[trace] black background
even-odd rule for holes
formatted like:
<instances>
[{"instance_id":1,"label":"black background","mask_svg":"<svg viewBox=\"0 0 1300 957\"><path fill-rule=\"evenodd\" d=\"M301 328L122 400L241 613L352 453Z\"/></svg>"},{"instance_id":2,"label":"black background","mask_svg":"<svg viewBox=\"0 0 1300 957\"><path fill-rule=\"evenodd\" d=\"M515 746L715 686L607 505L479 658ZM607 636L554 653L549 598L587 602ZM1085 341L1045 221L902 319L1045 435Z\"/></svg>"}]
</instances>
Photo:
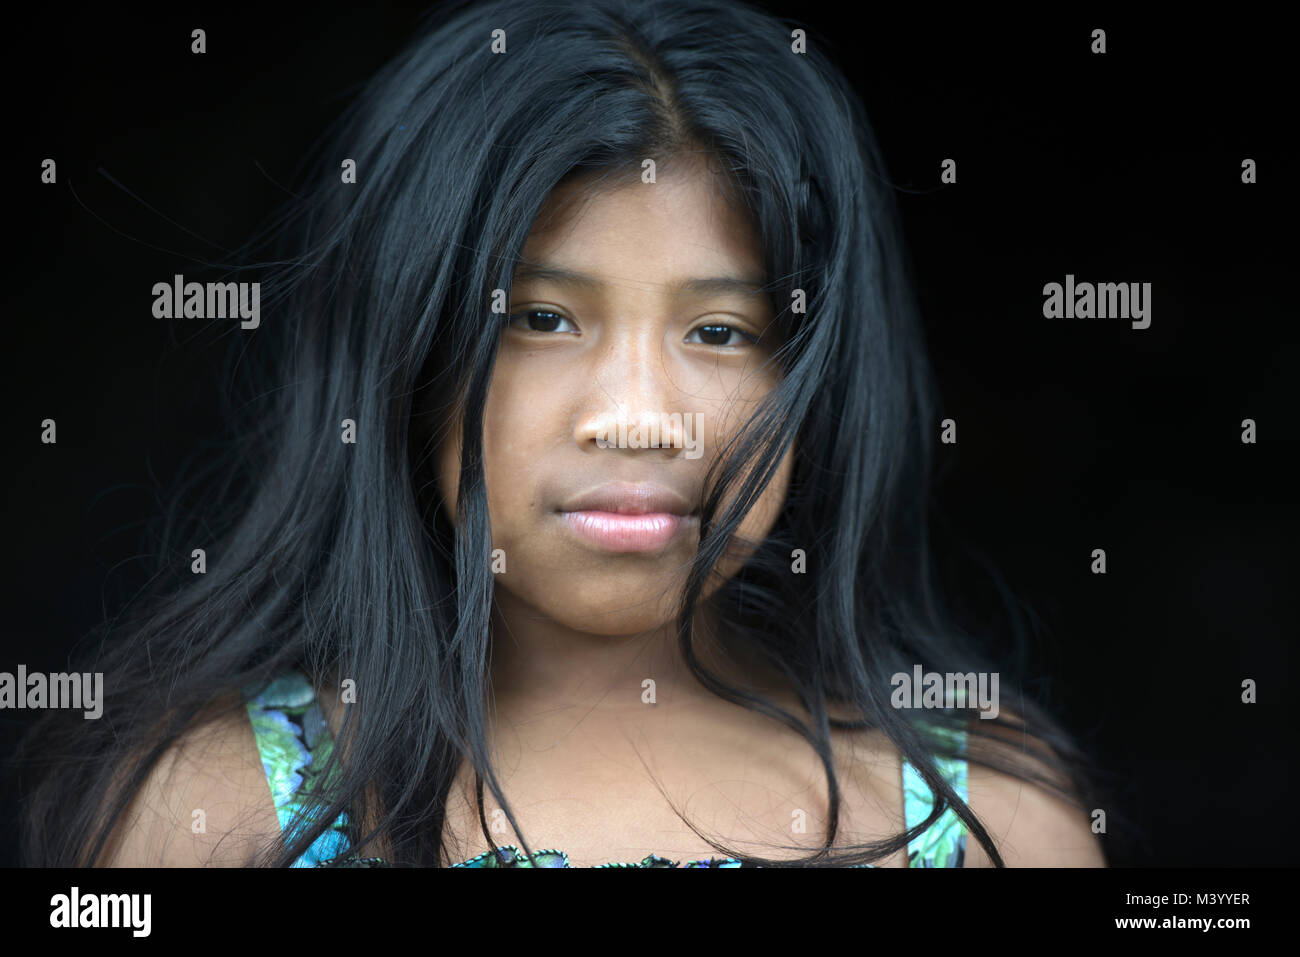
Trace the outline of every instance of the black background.
<instances>
[{"instance_id":1,"label":"black background","mask_svg":"<svg viewBox=\"0 0 1300 957\"><path fill-rule=\"evenodd\" d=\"M1284 712L1296 632L1296 338L1291 203L1293 94L1283 27L1258 15L1178 22L1107 13L951 17L924 4L907 13L802 3L765 5L821 34L862 93L898 194L945 415L957 419L959 445L941 448L936 546L950 591L995 644L1006 639L992 584L958 546L968 542L1005 577L1039 624L1033 660L1039 684L1122 784L1122 808L1147 831L1105 838L1112 865L1290 864L1284 805L1294 759ZM412 32L421 10L388 4L260 6L248 11L185 5L153 15L42 5L9 21L4 163L8 230L4 405L8 444L4 634L0 670L61 671L69 648L147 580L153 520L180 465L221 434L219 348L150 312L153 282L192 272L244 243L280 203L299 163L343 105ZM1070 273L1080 282L1152 282L1152 327L1135 331L1126 320L1045 320L1042 287ZM5 755L29 714L1 712L0 753ZM0 865L14 859L13 827L0 828ZM40 184L40 160L58 160L58 185ZM941 160L957 159L958 184L938 184ZM43 418L58 420L58 445L38 441ZM1091 549L1106 548L1109 574L1091 574ZM193 27L208 31L207 55L189 53ZM1241 419L1257 420L1259 444L1241 444ZM1242 679L1259 682L1259 704L1240 703ZM1093 28L1107 30L1109 53L1089 53ZM1241 161L1257 160L1259 184L1241 184ZM0 820L16 820L9 792Z\"/></svg>"}]
</instances>

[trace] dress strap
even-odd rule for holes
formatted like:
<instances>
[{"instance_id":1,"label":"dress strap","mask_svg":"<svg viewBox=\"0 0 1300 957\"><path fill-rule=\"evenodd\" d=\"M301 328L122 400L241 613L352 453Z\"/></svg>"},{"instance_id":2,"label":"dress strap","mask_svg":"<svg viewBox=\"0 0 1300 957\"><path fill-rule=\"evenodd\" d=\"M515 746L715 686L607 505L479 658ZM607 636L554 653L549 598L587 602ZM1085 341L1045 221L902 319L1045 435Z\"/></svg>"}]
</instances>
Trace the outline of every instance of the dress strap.
<instances>
[{"instance_id":1,"label":"dress strap","mask_svg":"<svg viewBox=\"0 0 1300 957\"><path fill-rule=\"evenodd\" d=\"M290 824L303 805L301 797L316 785L332 752L333 742L312 686L304 674L294 671L275 680L247 703L247 710L281 827L288 841ZM292 867L315 867L319 862L345 853L349 846L347 816L345 812L293 863Z\"/></svg>"},{"instance_id":2,"label":"dress strap","mask_svg":"<svg viewBox=\"0 0 1300 957\"><path fill-rule=\"evenodd\" d=\"M911 841L908 847L909 867L963 867L967 828L950 805L929 828ZM924 822L933 808L932 791L909 761L903 760L903 787L906 828L911 828ZM948 758L936 756L935 760L941 775L963 800L967 801L967 761L963 758ZM963 730L935 728L938 734L956 742L958 754L966 754L966 734Z\"/></svg>"}]
</instances>

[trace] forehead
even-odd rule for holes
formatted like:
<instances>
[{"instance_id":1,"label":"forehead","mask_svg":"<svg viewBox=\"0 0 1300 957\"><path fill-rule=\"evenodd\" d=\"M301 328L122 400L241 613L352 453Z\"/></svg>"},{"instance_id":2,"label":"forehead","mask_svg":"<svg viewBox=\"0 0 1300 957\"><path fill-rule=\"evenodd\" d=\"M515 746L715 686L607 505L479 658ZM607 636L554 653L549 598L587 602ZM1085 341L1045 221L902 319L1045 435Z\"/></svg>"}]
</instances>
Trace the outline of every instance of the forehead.
<instances>
[{"instance_id":1,"label":"forehead","mask_svg":"<svg viewBox=\"0 0 1300 957\"><path fill-rule=\"evenodd\" d=\"M694 158L660 167L654 183L642 183L640 176L615 182L587 177L561 185L547 198L524 247L519 281L526 281L539 275L525 264L542 262L599 277L608 282L637 286L675 284L686 278L704 275L739 275L761 278L764 262L759 239L746 212L733 201L726 181L701 159Z\"/></svg>"}]
</instances>

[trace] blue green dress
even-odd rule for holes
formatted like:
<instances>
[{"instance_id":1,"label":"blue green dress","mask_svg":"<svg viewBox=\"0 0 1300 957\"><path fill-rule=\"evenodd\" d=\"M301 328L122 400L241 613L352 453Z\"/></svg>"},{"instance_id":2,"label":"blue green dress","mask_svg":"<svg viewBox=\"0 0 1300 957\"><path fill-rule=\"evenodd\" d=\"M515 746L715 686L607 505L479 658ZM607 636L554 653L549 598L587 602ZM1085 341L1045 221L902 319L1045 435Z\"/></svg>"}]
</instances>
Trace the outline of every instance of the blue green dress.
<instances>
[{"instance_id":1,"label":"blue green dress","mask_svg":"<svg viewBox=\"0 0 1300 957\"><path fill-rule=\"evenodd\" d=\"M247 709L282 830L287 834L306 794L315 786L332 752L333 742L311 682L300 672L292 672L276 680L249 701ZM930 827L908 844L908 860L911 867L963 867L967 827L949 806ZM349 856L348 818L345 811L294 863L293 867L313 867L331 864L353 866L384 866L382 859ZM454 867L571 867L565 852L553 848L534 852L531 864L518 847L507 845L458 863ZM930 790L909 762L903 761L904 810L908 829L924 821L932 809ZM711 858L680 863L652 853L639 861L606 863L598 867L661 868L665 867L720 868L745 866L734 858ZM962 799L966 801L966 760L936 758L939 771ZM965 735L953 731L959 753L965 754Z\"/></svg>"}]
</instances>

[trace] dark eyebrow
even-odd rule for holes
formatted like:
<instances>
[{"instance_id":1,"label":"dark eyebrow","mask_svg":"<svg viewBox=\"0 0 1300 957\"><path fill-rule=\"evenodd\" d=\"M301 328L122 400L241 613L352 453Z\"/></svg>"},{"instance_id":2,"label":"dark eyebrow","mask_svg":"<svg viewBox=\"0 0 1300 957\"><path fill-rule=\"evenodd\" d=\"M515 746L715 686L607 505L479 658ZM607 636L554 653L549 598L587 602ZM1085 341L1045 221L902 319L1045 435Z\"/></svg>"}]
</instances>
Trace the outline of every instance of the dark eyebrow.
<instances>
[{"instance_id":1,"label":"dark eyebrow","mask_svg":"<svg viewBox=\"0 0 1300 957\"><path fill-rule=\"evenodd\" d=\"M521 262L516 269L514 281L543 281L595 291L605 288L607 284L594 276L550 264ZM762 297L766 295L765 287L757 278L724 276L722 277L694 278L683 280L674 285L673 291L677 293L710 294L737 294L752 297Z\"/></svg>"}]
</instances>

